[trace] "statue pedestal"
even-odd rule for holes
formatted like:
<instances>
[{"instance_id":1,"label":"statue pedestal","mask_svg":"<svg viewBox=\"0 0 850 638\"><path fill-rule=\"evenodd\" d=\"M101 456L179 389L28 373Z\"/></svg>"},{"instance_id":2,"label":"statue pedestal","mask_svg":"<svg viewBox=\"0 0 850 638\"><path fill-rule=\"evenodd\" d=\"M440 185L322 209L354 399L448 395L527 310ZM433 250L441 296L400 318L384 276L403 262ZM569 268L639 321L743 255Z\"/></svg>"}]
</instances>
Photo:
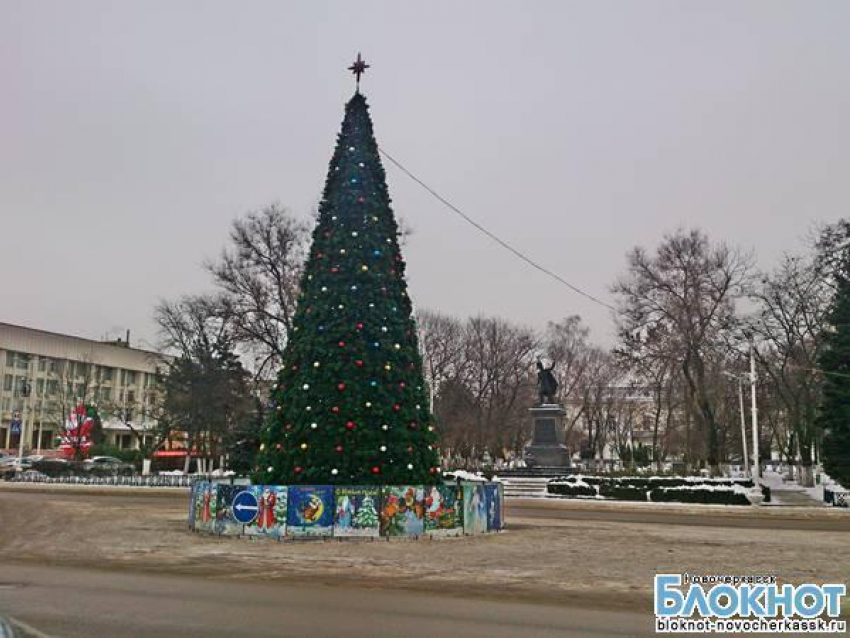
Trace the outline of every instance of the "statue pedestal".
<instances>
[{"instance_id":1,"label":"statue pedestal","mask_svg":"<svg viewBox=\"0 0 850 638\"><path fill-rule=\"evenodd\" d=\"M566 412L563 406L559 404L543 404L530 408L532 420L532 440L523 452L528 467L554 467L569 468L571 465L569 453L565 445L565 435L563 421Z\"/></svg>"}]
</instances>

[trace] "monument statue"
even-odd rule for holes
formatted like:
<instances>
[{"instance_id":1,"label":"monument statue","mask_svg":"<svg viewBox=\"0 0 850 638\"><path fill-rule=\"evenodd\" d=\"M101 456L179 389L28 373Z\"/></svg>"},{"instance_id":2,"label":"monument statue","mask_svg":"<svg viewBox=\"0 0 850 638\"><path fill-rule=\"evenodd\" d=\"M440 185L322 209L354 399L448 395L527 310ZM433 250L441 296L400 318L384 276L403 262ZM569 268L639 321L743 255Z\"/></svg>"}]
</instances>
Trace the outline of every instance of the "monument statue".
<instances>
[{"instance_id":1,"label":"monument statue","mask_svg":"<svg viewBox=\"0 0 850 638\"><path fill-rule=\"evenodd\" d=\"M537 361L537 378L538 403L530 409L532 421L532 440L524 449L524 457L529 468L542 468L539 470L562 473L570 467L570 455L565 443L564 418L566 414L565 408L557 402L558 383L553 373L554 362L547 368L538 356Z\"/></svg>"},{"instance_id":2,"label":"monument statue","mask_svg":"<svg viewBox=\"0 0 850 638\"><path fill-rule=\"evenodd\" d=\"M537 359L538 393L538 405L551 404L555 403L555 398L558 388L558 384L552 371L554 367L554 362L549 368L545 368L540 358Z\"/></svg>"}]
</instances>

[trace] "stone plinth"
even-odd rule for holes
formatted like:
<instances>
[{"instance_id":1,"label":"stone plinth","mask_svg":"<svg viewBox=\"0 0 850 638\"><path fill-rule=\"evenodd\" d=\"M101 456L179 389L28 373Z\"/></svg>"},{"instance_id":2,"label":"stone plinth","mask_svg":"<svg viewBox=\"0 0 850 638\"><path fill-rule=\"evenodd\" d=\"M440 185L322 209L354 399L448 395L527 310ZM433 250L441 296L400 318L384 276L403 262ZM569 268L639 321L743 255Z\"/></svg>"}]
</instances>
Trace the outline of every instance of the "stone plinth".
<instances>
[{"instance_id":1,"label":"stone plinth","mask_svg":"<svg viewBox=\"0 0 850 638\"><path fill-rule=\"evenodd\" d=\"M565 443L565 435L563 421L566 412L563 406L559 404L543 404L530 408L532 420L532 440L524 451L526 463L531 467L555 467L566 468L570 467L570 456Z\"/></svg>"}]
</instances>

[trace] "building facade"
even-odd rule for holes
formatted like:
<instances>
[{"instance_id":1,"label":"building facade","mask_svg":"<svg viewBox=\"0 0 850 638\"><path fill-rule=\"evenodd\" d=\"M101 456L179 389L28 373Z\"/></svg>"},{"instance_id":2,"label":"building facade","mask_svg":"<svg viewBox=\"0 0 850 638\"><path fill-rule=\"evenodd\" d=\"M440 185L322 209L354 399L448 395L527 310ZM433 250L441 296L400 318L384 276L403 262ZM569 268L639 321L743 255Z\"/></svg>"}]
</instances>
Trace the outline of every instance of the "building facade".
<instances>
[{"instance_id":1,"label":"building facade","mask_svg":"<svg viewBox=\"0 0 850 638\"><path fill-rule=\"evenodd\" d=\"M39 453L56 449L58 436L74 408L80 403L95 405L102 419L105 443L122 449L136 449L143 443L153 442L158 370L164 369L165 358L157 353L130 347L128 341L98 341L0 322L0 449L17 453L23 436L25 453Z\"/></svg>"}]
</instances>

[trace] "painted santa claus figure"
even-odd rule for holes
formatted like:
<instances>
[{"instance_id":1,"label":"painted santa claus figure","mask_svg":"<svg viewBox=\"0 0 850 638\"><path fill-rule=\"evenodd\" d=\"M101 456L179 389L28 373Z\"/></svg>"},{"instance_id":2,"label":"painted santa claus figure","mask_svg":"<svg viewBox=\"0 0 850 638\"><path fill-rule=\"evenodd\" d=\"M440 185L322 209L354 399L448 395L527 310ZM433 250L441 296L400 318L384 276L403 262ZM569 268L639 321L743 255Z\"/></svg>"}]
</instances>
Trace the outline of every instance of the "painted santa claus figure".
<instances>
[{"instance_id":1,"label":"painted santa claus figure","mask_svg":"<svg viewBox=\"0 0 850 638\"><path fill-rule=\"evenodd\" d=\"M270 489L265 489L260 502L265 502L264 519L264 528L267 529L274 527L275 521L274 510L276 502L276 495L274 491Z\"/></svg>"}]
</instances>

